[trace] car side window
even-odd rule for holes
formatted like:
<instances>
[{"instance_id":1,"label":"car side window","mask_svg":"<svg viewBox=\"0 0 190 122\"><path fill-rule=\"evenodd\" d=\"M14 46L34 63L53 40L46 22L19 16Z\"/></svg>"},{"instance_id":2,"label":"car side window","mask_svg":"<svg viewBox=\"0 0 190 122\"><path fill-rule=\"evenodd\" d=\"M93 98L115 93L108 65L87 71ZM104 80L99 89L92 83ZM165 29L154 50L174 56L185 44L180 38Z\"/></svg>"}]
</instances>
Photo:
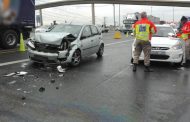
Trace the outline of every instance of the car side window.
<instances>
[{"instance_id":1,"label":"car side window","mask_svg":"<svg viewBox=\"0 0 190 122\"><path fill-rule=\"evenodd\" d=\"M91 30L89 26L86 26L83 30L82 34L81 39L84 39L90 37L92 35Z\"/></svg>"},{"instance_id":2,"label":"car side window","mask_svg":"<svg viewBox=\"0 0 190 122\"><path fill-rule=\"evenodd\" d=\"M98 30L95 26L91 26L93 36L94 35L98 35L99 34Z\"/></svg>"}]
</instances>

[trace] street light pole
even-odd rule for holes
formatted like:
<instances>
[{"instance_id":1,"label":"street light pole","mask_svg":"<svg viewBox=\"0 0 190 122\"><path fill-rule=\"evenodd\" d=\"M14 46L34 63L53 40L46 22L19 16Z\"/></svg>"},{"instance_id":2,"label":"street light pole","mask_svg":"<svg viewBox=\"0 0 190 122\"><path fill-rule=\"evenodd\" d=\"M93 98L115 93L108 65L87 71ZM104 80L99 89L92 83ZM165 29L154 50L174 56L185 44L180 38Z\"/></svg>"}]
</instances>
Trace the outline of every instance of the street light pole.
<instances>
[{"instance_id":1,"label":"street light pole","mask_svg":"<svg viewBox=\"0 0 190 122\"><path fill-rule=\"evenodd\" d=\"M119 5L119 28L120 26L120 3Z\"/></svg>"},{"instance_id":2,"label":"street light pole","mask_svg":"<svg viewBox=\"0 0 190 122\"><path fill-rule=\"evenodd\" d=\"M95 25L95 9L94 2L91 6L92 10L92 24Z\"/></svg>"},{"instance_id":3,"label":"street light pole","mask_svg":"<svg viewBox=\"0 0 190 122\"><path fill-rule=\"evenodd\" d=\"M113 4L113 10L114 22L114 30L116 26L115 19L115 4Z\"/></svg>"},{"instance_id":4,"label":"street light pole","mask_svg":"<svg viewBox=\"0 0 190 122\"><path fill-rule=\"evenodd\" d=\"M173 6L173 24L175 20L175 16L174 18L175 15L174 10L175 12L174 8Z\"/></svg>"}]
</instances>

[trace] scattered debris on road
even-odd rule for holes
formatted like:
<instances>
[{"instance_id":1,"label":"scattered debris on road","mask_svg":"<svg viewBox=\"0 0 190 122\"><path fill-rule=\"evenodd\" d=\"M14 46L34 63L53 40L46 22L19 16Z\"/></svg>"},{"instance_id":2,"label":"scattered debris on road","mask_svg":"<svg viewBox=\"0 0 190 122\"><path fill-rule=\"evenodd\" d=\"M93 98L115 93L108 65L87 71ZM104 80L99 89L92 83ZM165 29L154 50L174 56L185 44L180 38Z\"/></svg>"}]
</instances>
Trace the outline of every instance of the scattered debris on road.
<instances>
[{"instance_id":1,"label":"scattered debris on road","mask_svg":"<svg viewBox=\"0 0 190 122\"><path fill-rule=\"evenodd\" d=\"M26 94L28 94L32 92L33 91L22 91Z\"/></svg>"},{"instance_id":2,"label":"scattered debris on road","mask_svg":"<svg viewBox=\"0 0 190 122\"><path fill-rule=\"evenodd\" d=\"M52 78L51 83L55 83L55 79L53 79Z\"/></svg>"},{"instance_id":3,"label":"scattered debris on road","mask_svg":"<svg viewBox=\"0 0 190 122\"><path fill-rule=\"evenodd\" d=\"M20 99L25 100L26 100L26 96L25 98L24 96Z\"/></svg>"},{"instance_id":4,"label":"scattered debris on road","mask_svg":"<svg viewBox=\"0 0 190 122\"><path fill-rule=\"evenodd\" d=\"M18 87L17 91L21 91L23 89L19 88Z\"/></svg>"},{"instance_id":5,"label":"scattered debris on road","mask_svg":"<svg viewBox=\"0 0 190 122\"><path fill-rule=\"evenodd\" d=\"M7 77L12 77L10 76L16 75L15 71L14 73L10 73L6 75L3 76Z\"/></svg>"},{"instance_id":6,"label":"scattered debris on road","mask_svg":"<svg viewBox=\"0 0 190 122\"><path fill-rule=\"evenodd\" d=\"M44 86L43 88L42 86L39 90L39 92L44 92L45 90Z\"/></svg>"},{"instance_id":7,"label":"scattered debris on road","mask_svg":"<svg viewBox=\"0 0 190 122\"><path fill-rule=\"evenodd\" d=\"M59 77L63 77L64 75L65 74L60 74Z\"/></svg>"},{"instance_id":8,"label":"scattered debris on road","mask_svg":"<svg viewBox=\"0 0 190 122\"><path fill-rule=\"evenodd\" d=\"M29 64L27 63L22 63L21 66L23 68L24 68Z\"/></svg>"},{"instance_id":9,"label":"scattered debris on road","mask_svg":"<svg viewBox=\"0 0 190 122\"><path fill-rule=\"evenodd\" d=\"M62 66L59 65L58 67L57 65L57 69L59 73L65 73L66 69L63 69Z\"/></svg>"},{"instance_id":10,"label":"scattered debris on road","mask_svg":"<svg viewBox=\"0 0 190 122\"><path fill-rule=\"evenodd\" d=\"M16 81L15 80L10 82L7 84L12 85L16 83Z\"/></svg>"},{"instance_id":11,"label":"scattered debris on road","mask_svg":"<svg viewBox=\"0 0 190 122\"><path fill-rule=\"evenodd\" d=\"M28 72L22 71L18 72L10 73L3 76L8 77L14 76L12 77L17 76L24 76L28 74Z\"/></svg>"},{"instance_id":12,"label":"scattered debris on road","mask_svg":"<svg viewBox=\"0 0 190 122\"><path fill-rule=\"evenodd\" d=\"M17 74L15 75L19 76L23 76L28 74L28 72L20 71L22 72L16 72Z\"/></svg>"}]
</instances>

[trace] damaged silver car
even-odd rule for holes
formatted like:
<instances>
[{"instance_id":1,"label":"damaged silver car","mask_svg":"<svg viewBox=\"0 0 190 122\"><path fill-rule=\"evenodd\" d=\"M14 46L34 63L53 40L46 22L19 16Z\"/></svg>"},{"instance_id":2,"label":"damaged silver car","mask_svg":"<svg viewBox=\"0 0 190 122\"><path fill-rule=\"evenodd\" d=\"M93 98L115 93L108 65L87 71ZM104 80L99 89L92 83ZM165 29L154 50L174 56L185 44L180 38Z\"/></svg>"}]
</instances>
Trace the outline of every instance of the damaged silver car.
<instances>
[{"instance_id":1,"label":"damaged silver car","mask_svg":"<svg viewBox=\"0 0 190 122\"><path fill-rule=\"evenodd\" d=\"M102 57L102 56L104 52L104 43L102 39L102 35L100 31L96 26L92 25L71 25L59 24L61 25L57 25L53 28L47 32L41 33L35 33L35 36L29 40L27 44L28 48L28 54L30 59L35 62L46 63L69 63L73 66L76 66L80 64L82 57L88 56L96 53L98 57Z\"/></svg>"}]
</instances>

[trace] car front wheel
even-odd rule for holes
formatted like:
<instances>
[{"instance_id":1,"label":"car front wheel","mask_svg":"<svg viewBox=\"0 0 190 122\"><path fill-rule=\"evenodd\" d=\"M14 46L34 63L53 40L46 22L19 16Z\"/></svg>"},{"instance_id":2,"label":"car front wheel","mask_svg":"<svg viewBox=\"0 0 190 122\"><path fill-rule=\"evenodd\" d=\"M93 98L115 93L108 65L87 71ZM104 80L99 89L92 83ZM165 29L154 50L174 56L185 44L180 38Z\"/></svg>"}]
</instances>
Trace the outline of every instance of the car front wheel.
<instances>
[{"instance_id":1,"label":"car front wheel","mask_svg":"<svg viewBox=\"0 0 190 122\"><path fill-rule=\"evenodd\" d=\"M97 53L98 58L101 58L103 56L104 50L104 45L102 43Z\"/></svg>"},{"instance_id":2,"label":"car front wheel","mask_svg":"<svg viewBox=\"0 0 190 122\"><path fill-rule=\"evenodd\" d=\"M74 67L79 65L81 61L81 54L80 50L76 50L73 54L71 64L71 66L75 66Z\"/></svg>"}]
</instances>

